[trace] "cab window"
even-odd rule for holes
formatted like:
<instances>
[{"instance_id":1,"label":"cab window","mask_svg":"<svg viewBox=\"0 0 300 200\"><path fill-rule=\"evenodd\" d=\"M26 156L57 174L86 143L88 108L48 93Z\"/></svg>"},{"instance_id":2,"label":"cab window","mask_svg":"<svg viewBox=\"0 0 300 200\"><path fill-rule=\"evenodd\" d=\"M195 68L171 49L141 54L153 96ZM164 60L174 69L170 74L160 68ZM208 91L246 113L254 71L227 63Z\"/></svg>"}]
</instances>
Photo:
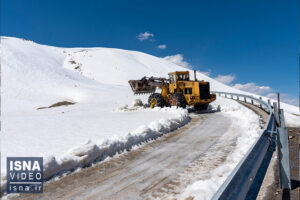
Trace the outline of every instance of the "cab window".
<instances>
[{"instance_id":1,"label":"cab window","mask_svg":"<svg viewBox=\"0 0 300 200\"><path fill-rule=\"evenodd\" d=\"M189 79L189 75L187 73L185 76L185 80L188 81Z\"/></svg>"},{"instance_id":2,"label":"cab window","mask_svg":"<svg viewBox=\"0 0 300 200\"><path fill-rule=\"evenodd\" d=\"M177 76L177 80L182 81L180 80L184 80L185 75L183 74L178 74Z\"/></svg>"}]
</instances>

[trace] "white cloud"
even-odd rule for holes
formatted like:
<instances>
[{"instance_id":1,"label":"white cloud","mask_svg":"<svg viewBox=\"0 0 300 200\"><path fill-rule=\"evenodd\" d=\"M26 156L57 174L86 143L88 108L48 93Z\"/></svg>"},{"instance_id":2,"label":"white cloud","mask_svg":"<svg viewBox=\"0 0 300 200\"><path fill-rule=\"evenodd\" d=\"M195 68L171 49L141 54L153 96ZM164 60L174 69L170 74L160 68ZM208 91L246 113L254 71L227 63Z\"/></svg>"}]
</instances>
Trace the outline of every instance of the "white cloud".
<instances>
[{"instance_id":1,"label":"white cloud","mask_svg":"<svg viewBox=\"0 0 300 200\"><path fill-rule=\"evenodd\" d=\"M241 84L235 84L233 85L232 83L235 79L235 75L231 74L227 74L229 75L219 75L216 77L214 79L225 84L237 89L260 95L265 95L270 92L272 92L272 91L271 87L267 86L260 86L255 83L251 83Z\"/></svg>"},{"instance_id":2,"label":"white cloud","mask_svg":"<svg viewBox=\"0 0 300 200\"><path fill-rule=\"evenodd\" d=\"M167 45L161 44L163 45L158 45L157 48L162 49L166 49Z\"/></svg>"},{"instance_id":3,"label":"white cloud","mask_svg":"<svg viewBox=\"0 0 300 200\"><path fill-rule=\"evenodd\" d=\"M245 91L252 93L259 94L257 95L262 95L273 91L272 90L269 86L259 86L255 84L257 83L247 83L245 84L237 84L233 85L234 88Z\"/></svg>"},{"instance_id":4,"label":"white cloud","mask_svg":"<svg viewBox=\"0 0 300 200\"><path fill-rule=\"evenodd\" d=\"M299 99L295 98L289 97L289 95L285 94L288 96L281 97L281 101L285 103L293 105L298 107L300 102L299 103Z\"/></svg>"},{"instance_id":5,"label":"white cloud","mask_svg":"<svg viewBox=\"0 0 300 200\"><path fill-rule=\"evenodd\" d=\"M284 102L285 103L297 106L299 106L299 100L296 98L291 97L287 94L283 93L280 93L280 101ZM277 100L277 93L270 93L266 95L266 97L272 99Z\"/></svg>"},{"instance_id":6,"label":"white cloud","mask_svg":"<svg viewBox=\"0 0 300 200\"><path fill-rule=\"evenodd\" d=\"M185 61L182 54L177 54L175 55L167 56L162 59L164 59L176 64L183 67L190 69L192 69L192 67L189 63Z\"/></svg>"},{"instance_id":7,"label":"white cloud","mask_svg":"<svg viewBox=\"0 0 300 200\"><path fill-rule=\"evenodd\" d=\"M233 87L237 89L260 95L263 95L271 99L277 100L277 93L271 92L273 91L271 87L267 86L260 86L255 84L257 83L247 83L245 84L236 84L231 87ZM291 97L291 96L285 93L281 93L280 96L280 101L284 102L285 103L297 106L299 106L299 99Z\"/></svg>"},{"instance_id":8,"label":"white cloud","mask_svg":"<svg viewBox=\"0 0 300 200\"><path fill-rule=\"evenodd\" d=\"M265 96L268 98L275 99L276 101L277 97L277 93L270 93Z\"/></svg>"},{"instance_id":9,"label":"white cloud","mask_svg":"<svg viewBox=\"0 0 300 200\"><path fill-rule=\"evenodd\" d=\"M151 38L154 38L154 34L147 31L143 33L140 33L137 37L137 39L141 40L139 41L147 40Z\"/></svg>"},{"instance_id":10,"label":"white cloud","mask_svg":"<svg viewBox=\"0 0 300 200\"><path fill-rule=\"evenodd\" d=\"M235 76L231 74L227 75L219 75L216 77L214 79L227 85L230 85L235 78Z\"/></svg>"}]
</instances>

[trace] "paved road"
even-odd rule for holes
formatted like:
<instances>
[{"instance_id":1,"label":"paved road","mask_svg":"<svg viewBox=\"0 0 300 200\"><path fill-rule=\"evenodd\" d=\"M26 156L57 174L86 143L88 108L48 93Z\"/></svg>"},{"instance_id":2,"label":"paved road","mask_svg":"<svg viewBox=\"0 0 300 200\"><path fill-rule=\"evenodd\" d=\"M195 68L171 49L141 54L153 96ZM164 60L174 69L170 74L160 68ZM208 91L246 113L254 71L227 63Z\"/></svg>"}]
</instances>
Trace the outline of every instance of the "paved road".
<instances>
[{"instance_id":1,"label":"paved road","mask_svg":"<svg viewBox=\"0 0 300 200\"><path fill-rule=\"evenodd\" d=\"M196 165L201 165L199 159L203 153L219 142L219 138L227 131L231 124L231 119L219 112L215 113L206 113L198 114L194 113L190 115L192 119L190 123L178 130L160 138L141 147L90 167L71 174L56 181L50 182L44 185L44 193L40 195L23 195L18 198L25 199L119 199L146 199L150 196L154 197L158 197L163 194L162 188L170 191L183 184L176 178L181 173L188 173L194 169ZM218 162L223 162L219 158Z\"/></svg>"}]
</instances>

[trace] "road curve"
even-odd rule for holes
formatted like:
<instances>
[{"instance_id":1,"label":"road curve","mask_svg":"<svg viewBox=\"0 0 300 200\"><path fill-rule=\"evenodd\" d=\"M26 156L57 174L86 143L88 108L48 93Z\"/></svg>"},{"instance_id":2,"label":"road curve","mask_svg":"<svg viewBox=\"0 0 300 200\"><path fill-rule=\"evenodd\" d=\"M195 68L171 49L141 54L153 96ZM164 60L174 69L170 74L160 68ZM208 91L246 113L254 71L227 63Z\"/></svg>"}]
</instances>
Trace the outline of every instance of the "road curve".
<instances>
[{"instance_id":1,"label":"road curve","mask_svg":"<svg viewBox=\"0 0 300 200\"><path fill-rule=\"evenodd\" d=\"M152 196L154 191L159 191L160 188L165 187L168 182L174 185L180 185L175 180L179 173L183 173L192 163L196 161L210 148L217 143L219 139L229 128L231 124L231 119L219 112L215 113L191 113L191 122L187 125L154 141L144 145L136 149L92 166L73 173L57 180L48 182L44 184L44 193L38 195L36 194L23 195L11 198L12 199L78 199L147 199L147 197Z\"/></svg>"}]
</instances>

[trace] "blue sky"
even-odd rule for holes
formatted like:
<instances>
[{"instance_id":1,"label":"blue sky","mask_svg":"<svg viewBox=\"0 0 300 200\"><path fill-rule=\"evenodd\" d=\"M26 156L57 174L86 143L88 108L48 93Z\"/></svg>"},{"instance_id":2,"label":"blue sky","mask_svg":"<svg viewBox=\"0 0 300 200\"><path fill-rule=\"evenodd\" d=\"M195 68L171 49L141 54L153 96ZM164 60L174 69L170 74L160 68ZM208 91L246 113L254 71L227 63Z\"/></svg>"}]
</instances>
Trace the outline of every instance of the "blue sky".
<instances>
[{"instance_id":1,"label":"blue sky","mask_svg":"<svg viewBox=\"0 0 300 200\"><path fill-rule=\"evenodd\" d=\"M203 0L193 1L187 0L183 1L153 0L149 1L141 0L108 1L84 0L1 0L1 35L25 38L39 43L64 47L93 47L97 46L119 48L140 51L161 57L182 54L176 57L179 62L186 62L195 69L206 72L210 72L211 77L219 77L218 79L228 84L245 90L252 91L272 97L273 93L278 91L282 93L285 101L298 105L299 85L299 12L298 0L281 1L277 0ZM146 39L140 41L137 36L143 32ZM165 49L157 48L159 45L166 45Z\"/></svg>"}]
</instances>

